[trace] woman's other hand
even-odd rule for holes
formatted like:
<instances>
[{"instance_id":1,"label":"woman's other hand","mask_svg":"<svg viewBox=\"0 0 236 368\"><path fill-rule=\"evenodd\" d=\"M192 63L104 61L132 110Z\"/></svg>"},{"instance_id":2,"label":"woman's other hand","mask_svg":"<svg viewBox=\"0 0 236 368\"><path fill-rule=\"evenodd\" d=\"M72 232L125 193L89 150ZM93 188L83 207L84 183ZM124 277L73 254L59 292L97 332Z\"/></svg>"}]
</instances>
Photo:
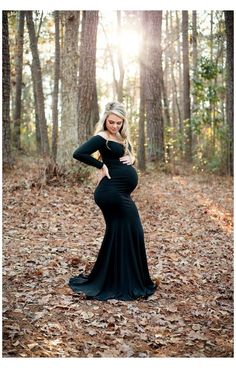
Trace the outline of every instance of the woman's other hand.
<instances>
[{"instance_id":1,"label":"woman's other hand","mask_svg":"<svg viewBox=\"0 0 236 368\"><path fill-rule=\"evenodd\" d=\"M99 171L98 176L98 180L97 185L98 185L100 181L101 181L103 177L107 176L110 180L111 178L107 167L104 163L102 167Z\"/></svg>"},{"instance_id":2,"label":"woman's other hand","mask_svg":"<svg viewBox=\"0 0 236 368\"><path fill-rule=\"evenodd\" d=\"M124 155L126 156L122 156L122 157L118 159L124 163L122 164L132 165L133 161L133 158L129 155Z\"/></svg>"}]
</instances>

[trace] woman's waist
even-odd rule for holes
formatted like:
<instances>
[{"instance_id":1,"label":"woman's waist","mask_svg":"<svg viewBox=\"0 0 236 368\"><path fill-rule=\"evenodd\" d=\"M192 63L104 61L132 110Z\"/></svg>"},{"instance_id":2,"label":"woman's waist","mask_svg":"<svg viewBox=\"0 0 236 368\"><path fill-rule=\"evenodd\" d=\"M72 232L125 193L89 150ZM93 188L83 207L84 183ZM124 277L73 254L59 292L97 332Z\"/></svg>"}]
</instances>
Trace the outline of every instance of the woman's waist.
<instances>
[{"instance_id":1,"label":"woman's waist","mask_svg":"<svg viewBox=\"0 0 236 368\"><path fill-rule=\"evenodd\" d=\"M119 158L113 158L109 159L105 158L103 159L103 163L107 165L108 167L111 166L120 166L124 165L122 161L119 160Z\"/></svg>"},{"instance_id":2,"label":"woman's waist","mask_svg":"<svg viewBox=\"0 0 236 368\"><path fill-rule=\"evenodd\" d=\"M128 165L119 160L119 158L114 158L116 159L103 159L103 163L109 168L114 168L119 167L119 168L123 167L127 167L131 168L135 170L133 166L134 165Z\"/></svg>"}]
</instances>

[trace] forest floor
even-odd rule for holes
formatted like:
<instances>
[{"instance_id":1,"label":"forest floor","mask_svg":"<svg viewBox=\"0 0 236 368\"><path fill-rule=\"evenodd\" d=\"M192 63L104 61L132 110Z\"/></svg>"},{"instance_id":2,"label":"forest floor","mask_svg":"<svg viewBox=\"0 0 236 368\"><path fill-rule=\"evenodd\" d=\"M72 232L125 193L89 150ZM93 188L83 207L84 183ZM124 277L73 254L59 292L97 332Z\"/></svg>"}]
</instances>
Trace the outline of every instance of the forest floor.
<instances>
[{"instance_id":1,"label":"forest floor","mask_svg":"<svg viewBox=\"0 0 236 368\"><path fill-rule=\"evenodd\" d=\"M176 175L159 172L139 175L139 183L132 195L140 214L144 229L146 249L151 277L156 278L159 283L158 289L148 300L124 301L111 300L104 302L86 299L83 295L74 294L67 285L70 277L84 271L88 273L94 263L103 238L105 226L101 212L93 200L94 182L60 185L56 183L39 188L33 185L33 176L31 167L16 167L12 172L4 174L3 195L3 357L233 357L233 191L232 178L190 173Z\"/></svg>"}]
</instances>

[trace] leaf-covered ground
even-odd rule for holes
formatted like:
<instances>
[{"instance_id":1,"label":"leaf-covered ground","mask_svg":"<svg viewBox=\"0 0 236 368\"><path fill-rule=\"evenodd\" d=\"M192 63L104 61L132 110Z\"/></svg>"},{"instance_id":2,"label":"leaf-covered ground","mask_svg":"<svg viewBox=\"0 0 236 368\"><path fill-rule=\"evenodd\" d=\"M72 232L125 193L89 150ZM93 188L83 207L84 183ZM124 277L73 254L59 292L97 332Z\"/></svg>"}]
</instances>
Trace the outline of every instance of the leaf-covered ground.
<instances>
[{"instance_id":1,"label":"leaf-covered ground","mask_svg":"<svg viewBox=\"0 0 236 368\"><path fill-rule=\"evenodd\" d=\"M82 295L74 294L67 285L69 278L81 272L91 270L103 238L105 225L101 212L93 201L94 182L89 184L57 185L43 186L40 190L33 186L29 172L19 169L4 175L3 198L3 229L4 235L3 258L3 357L233 357L233 270L232 179L202 175L169 175L162 173L139 175L139 184L132 196L137 205L144 228L146 248L150 273L160 283L156 293L147 300L125 301L110 300L105 302L88 300Z\"/></svg>"}]
</instances>

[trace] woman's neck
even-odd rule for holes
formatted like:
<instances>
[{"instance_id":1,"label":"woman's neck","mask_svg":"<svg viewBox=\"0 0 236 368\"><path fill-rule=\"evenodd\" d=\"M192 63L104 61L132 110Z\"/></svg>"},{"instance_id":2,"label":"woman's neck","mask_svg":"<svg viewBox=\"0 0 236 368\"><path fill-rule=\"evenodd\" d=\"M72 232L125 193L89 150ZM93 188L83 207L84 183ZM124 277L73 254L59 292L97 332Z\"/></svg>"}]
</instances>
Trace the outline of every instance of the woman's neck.
<instances>
[{"instance_id":1,"label":"woman's neck","mask_svg":"<svg viewBox=\"0 0 236 368\"><path fill-rule=\"evenodd\" d=\"M113 133L108 132L108 137L113 139L116 140L121 140L121 137L119 133L111 134Z\"/></svg>"}]
</instances>

